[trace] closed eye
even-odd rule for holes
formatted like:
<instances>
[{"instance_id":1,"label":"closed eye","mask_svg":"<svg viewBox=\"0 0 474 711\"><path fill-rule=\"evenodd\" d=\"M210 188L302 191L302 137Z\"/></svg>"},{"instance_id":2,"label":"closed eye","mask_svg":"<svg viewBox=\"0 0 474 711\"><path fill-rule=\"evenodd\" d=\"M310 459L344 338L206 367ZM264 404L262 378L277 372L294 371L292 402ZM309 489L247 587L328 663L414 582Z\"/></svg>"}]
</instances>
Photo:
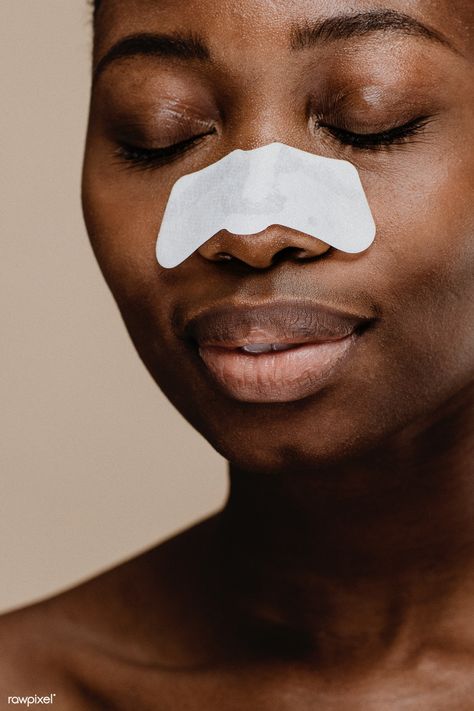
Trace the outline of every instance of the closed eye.
<instances>
[{"instance_id":1,"label":"closed eye","mask_svg":"<svg viewBox=\"0 0 474 711\"><path fill-rule=\"evenodd\" d=\"M206 137L216 133L216 129L214 128L204 133L195 135L182 141L167 146L156 148L152 148L134 145L127 143L121 143L116 150L116 156L121 160L132 164L139 168L146 169L150 169L168 164L191 149L199 143Z\"/></svg>"},{"instance_id":2,"label":"closed eye","mask_svg":"<svg viewBox=\"0 0 474 711\"><path fill-rule=\"evenodd\" d=\"M317 128L323 129L342 144L361 150L374 150L395 145L400 145L406 143L413 137L421 134L430 121L431 117L427 116L422 116L402 125L397 126L378 132L358 133L318 120L316 124Z\"/></svg>"}]
</instances>

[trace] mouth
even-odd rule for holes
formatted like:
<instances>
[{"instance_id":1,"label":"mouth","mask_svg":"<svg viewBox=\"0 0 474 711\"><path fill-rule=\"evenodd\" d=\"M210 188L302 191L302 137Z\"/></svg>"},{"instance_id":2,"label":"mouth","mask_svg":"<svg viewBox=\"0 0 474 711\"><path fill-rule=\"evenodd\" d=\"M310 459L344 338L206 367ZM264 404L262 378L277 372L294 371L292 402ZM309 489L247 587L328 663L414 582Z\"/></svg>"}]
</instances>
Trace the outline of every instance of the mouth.
<instances>
[{"instance_id":1,"label":"mouth","mask_svg":"<svg viewBox=\"0 0 474 711\"><path fill-rule=\"evenodd\" d=\"M204 313L189 322L187 329L208 375L229 396L239 401L258 403L279 403L300 400L318 392L328 384L341 364L348 358L358 339L371 319L352 315L314 304L286 302L261 306L215 309Z\"/></svg>"}]
</instances>

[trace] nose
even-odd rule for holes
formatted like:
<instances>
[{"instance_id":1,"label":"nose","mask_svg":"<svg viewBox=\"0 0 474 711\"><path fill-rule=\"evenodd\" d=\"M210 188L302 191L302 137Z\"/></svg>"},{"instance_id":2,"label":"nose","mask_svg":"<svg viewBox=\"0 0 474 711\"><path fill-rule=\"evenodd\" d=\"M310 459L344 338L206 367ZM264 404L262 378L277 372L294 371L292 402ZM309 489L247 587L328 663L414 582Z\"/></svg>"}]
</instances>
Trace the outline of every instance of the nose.
<instances>
[{"instance_id":1,"label":"nose","mask_svg":"<svg viewBox=\"0 0 474 711\"><path fill-rule=\"evenodd\" d=\"M198 249L200 255L210 261L222 261L234 259L256 269L265 269L284 259L291 259L300 261L313 259L322 255L330 249L330 245L309 235L281 226L274 225L257 234L245 235L236 235L223 230L219 232Z\"/></svg>"}]
</instances>

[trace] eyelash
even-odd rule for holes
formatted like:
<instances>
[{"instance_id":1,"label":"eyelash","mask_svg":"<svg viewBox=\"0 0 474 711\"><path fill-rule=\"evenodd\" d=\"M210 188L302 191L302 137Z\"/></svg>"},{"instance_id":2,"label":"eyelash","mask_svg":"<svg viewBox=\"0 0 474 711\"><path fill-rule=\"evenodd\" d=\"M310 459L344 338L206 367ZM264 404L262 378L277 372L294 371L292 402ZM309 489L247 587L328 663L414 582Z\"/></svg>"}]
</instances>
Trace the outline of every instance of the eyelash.
<instances>
[{"instance_id":1,"label":"eyelash","mask_svg":"<svg viewBox=\"0 0 474 711\"><path fill-rule=\"evenodd\" d=\"M217 130L213 129L210 131L196 135L190 138L162 148L147 148L124 143L117 147L116 154L120 160L129 162L142 169L152 169L159 166L168 164L192 148L206 137L215 134Z\"/></svg>"},{"instance_id":2,"label":"eyelash","mask_svg":"<svg viewBox=\"0 0 474 711\"><path fill-rule=\"evenodd\" d=\"M393 146L400 145L408 142L408 139L420 134L429 122L431 117L423 116L415 119L405 124L397 126L378 133L356 133L325 123L320 120L316 119L316 128L324 129L340 142L343 146L349 146L357 150L375 150L388 149Z\"/></svg>"},{"instance_id":3,"label":"eyelash","mask_svg":"<svg viewBox=\"0 0 474 711\"><path fill-rule=\"evenodd\" d=\"M388 129L382 132L365 134L353 132L325 123L317 118L315 124L316 128L324 130L345 146L349 146L357 150L375 150L388 149L392 146L407 143L408 139L421 133L429 121L429 117L423 116L415 119L405 124ZM215 129L163 148L152 149L123 143L119 146L116 153L120 160L130 163L141 169L151 169L168 164L191 149L203 139L208 136L217 133Z\"/></svg>"}]
</instances>

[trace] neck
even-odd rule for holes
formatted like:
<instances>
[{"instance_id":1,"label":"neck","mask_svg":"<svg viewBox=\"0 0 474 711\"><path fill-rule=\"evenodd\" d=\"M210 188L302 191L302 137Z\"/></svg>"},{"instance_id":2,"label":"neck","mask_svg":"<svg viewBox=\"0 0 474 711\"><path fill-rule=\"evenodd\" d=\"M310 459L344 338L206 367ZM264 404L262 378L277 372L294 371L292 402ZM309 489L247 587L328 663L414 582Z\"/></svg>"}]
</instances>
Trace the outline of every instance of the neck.
<instances>
[{"instance_id":1,"label":"neck","mask_svg":"<svg viewBox=\"0 0 474 711\"><path fill-rule=\"evenodd\" d=\"M358 666L373 658L399 660L443 630L458 634L464 617L472 616L469 587L474 578L474 556L473 407L463 397L450 403L435 421L399 434L378 450L350 462L319 466L312 471L292 469L276 473L256 473L230 466L231 493L221 518L227 568L232 581L234 602L243 620L274 646L277 637L284 646L317 657L319 664Z\"/></svg>"}]
</instances>

